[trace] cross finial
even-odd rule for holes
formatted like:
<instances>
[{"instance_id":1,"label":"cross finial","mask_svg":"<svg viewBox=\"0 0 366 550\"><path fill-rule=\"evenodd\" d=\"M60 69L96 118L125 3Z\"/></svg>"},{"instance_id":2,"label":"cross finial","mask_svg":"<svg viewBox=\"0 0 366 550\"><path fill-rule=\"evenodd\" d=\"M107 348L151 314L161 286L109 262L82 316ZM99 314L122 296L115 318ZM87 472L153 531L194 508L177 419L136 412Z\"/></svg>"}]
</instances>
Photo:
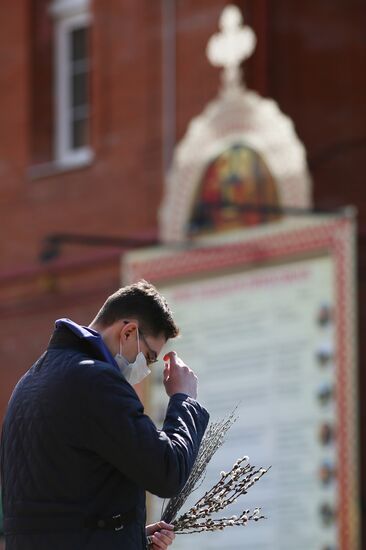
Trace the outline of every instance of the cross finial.
<instances>
[{"instance_id":1,"label":"cross finial","mask_svg":"<svg viewBox=\"0 0 366 550\"><path fill-rule=\"evenodd\" d=\"M208 58L212 65L223 67L223 78L224 88L239 87L241 82L240 64L252 54L256 45L256 37L254 31L248 26L243 26L243 18L241 13L237 6L229 5L223 11L220 18L219 24L221 32L213 35L209 40L206 51Z\"/></svg>"}]
</instances>

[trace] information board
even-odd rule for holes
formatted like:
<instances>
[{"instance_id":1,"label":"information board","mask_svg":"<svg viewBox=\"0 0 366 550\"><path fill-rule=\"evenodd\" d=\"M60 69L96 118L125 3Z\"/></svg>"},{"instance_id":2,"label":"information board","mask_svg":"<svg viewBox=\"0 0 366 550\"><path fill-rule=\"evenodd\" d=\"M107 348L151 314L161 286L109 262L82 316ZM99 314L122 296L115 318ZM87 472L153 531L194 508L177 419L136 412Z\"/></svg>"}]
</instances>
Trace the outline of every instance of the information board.
<instances>
[{"instance_id":1,"label":"information board","mask_svg":"<svg viewBox=\"0 0 366 550\"><path fill-rule=\"evenodd\" d=\"M236 247L231 269L220 270L220 247L216 250L217 269L202 274L206 256L202 251L200 268L196 256L190 256L200 277L185 276L160 282L158 286L173 310L175 319L181 330L181 337L166 347L176 351L199 376L199 399L209 410L213 419L222 419L237 405L238 419L228 434L227 440L210 464L203 484L192 497L191 503L213 484L222 470L228 471L239 456L248 455L254 465L273 468L229 510L228 516L259 505L267 519L247 526L228 528L224 532L178 536L175 543L177 550L198 547L203 550L219 548L269 550L354 550L358 547L355 458L356 454L354 380L355 369L353 312L350 262L351 236L350 227L342 222L333 224L333 233L326 223L318 227L319 233L304 226L302 238L292 232L280 232L283 248L279 255L274 235L255 261L246 261L256 238L243 243L245 253L239 254ZM158 368L150 381L148 409L159 426L164 418L167 400L162 389L162 371ZM150 503L153 519L160 519L162 501L154 498ZM147 255L144 276L154 273L152 256ZM130 256L130 264L142 268L143 256ZM229 248L238 246L238 241L222 246L221 252L226 257ZM290 245L294 237L298 244L297 252Z\"/></svg>"}]
</instances>

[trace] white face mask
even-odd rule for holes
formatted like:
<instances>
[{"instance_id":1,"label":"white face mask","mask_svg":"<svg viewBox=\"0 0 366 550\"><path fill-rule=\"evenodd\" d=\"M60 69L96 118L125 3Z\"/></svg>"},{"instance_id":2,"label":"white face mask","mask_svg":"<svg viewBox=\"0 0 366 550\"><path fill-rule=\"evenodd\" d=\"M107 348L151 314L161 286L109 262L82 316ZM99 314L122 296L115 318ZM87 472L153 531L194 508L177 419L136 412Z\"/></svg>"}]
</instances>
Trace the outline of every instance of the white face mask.
<instances>
[{"instance_id":1,"label":"white face mask","mask_svg":"<svg viewBox=\"0 0 366 550\"><path fill-rule=\"evenodd\" d=\"M137 340L138 352L135 361L131 363L122 355L122 351L121 340L120 341L120 349L118 354L116 354L114 358L119 367L121 372L126 379L131 385L135 385L142 381L143 379L151 373L151 370L148 368L145 356L140 350L138 327L136 331L137 336Z\"/></svg>"}]
</instances>

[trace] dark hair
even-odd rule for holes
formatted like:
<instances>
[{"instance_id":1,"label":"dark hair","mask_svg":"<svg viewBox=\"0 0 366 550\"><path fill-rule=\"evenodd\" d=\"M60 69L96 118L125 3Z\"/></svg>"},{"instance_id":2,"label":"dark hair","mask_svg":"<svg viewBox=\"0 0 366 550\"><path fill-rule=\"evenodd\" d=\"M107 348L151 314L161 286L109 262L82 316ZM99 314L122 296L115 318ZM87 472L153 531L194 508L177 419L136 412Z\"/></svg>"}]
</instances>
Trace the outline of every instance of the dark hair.
<instances>
[{"instance_id":1,"label":"dark hair","mask_svg":"<svg viewBox=\"0 0 366 550\"><path fill-rule=\"evenodd\" d=\"M104 326L108 326L121 319L135 318L139 321L139 325L142 331L155 337L163 334L166 340L178 336L179 330L173 319L172 313L165 299L157 290L153 285L144 280L142 280L137 283L123 287L107 298L105 302L95 318L95 322L99 323Z\"/></svg>"}]
</instances>

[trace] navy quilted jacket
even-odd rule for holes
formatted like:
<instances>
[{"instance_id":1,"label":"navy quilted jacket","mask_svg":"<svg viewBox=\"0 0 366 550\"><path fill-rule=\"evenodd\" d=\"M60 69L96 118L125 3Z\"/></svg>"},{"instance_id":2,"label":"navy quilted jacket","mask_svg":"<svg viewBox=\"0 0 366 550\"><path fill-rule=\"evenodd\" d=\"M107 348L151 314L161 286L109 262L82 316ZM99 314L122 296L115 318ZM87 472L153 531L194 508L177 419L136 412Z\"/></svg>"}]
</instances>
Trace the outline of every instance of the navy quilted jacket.
<instances>
[{"instance_id":1,"label":"navy quilted jacket","mask_svg":"<svg viewBox=\"0 0 366 550\"><path fill-rule=\"evenodd\" d=\"M162 431L158 430L146 415L137 394L115 366L105 361L87 341L61 326L56 329L47 350L17 384L9 403L3 426L1 448L1 468L4 523L7 550L107 550L122 549L137 550L146 548L145 525L145 489L162 497L170 497L176 494L185 482L190 472L208 421L208 413L194 400L183 394L176 394L170 400ZM100 528L89 524L90 519L110 518L118 513L127 518L122 529L116 530Z\"/></svg>"}]
</instances>

